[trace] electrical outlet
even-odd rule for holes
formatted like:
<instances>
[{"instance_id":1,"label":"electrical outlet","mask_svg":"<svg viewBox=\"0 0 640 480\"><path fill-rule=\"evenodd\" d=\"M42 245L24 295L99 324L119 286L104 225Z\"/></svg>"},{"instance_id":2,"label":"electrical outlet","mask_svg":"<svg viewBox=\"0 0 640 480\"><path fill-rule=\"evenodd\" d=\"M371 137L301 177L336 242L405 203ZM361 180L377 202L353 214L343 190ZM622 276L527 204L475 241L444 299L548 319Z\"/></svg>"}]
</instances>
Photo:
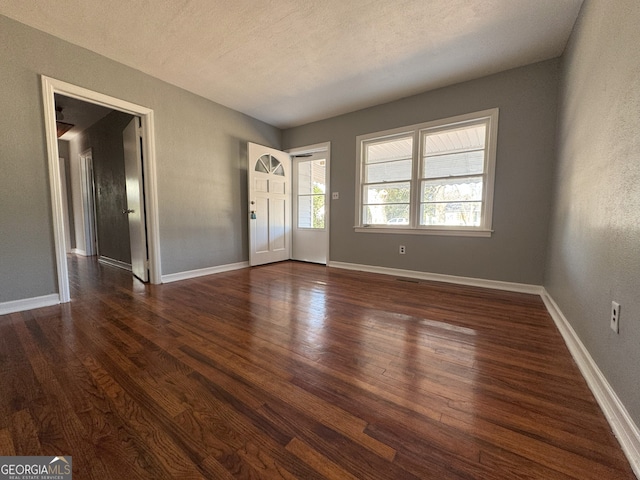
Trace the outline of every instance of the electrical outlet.
<instances>
[{"instance_id":1,"label":"electrical outlet","mask_svg":"<svg viewBox=\"0 0 640 480\"><path fill-rule=\"evenodd\" d=\"M399 248L399 254L406 254L406 247L404 245L400 245Z\"/></svg>"},{"instance_id":2,"label":"electrical outlet","mask_svg":"<svg viewBox=\"0 0 640 480\"><path fill-rule=\"evenodd\" d=\"M612 301L611 313L610 326L613 331L619 334L620 305L620 304L614 301Z\"/></svg>"},{"instance_id":3,"label":"electrical outlet","mask_svg":"<svg viewBox=\"0 0 640 480\"><path fill-rule=\"evenodd\" d=\"M332 199L334 200L338 200L339 198L339 192L332 192Z\"/></svg>"}]
</instances>

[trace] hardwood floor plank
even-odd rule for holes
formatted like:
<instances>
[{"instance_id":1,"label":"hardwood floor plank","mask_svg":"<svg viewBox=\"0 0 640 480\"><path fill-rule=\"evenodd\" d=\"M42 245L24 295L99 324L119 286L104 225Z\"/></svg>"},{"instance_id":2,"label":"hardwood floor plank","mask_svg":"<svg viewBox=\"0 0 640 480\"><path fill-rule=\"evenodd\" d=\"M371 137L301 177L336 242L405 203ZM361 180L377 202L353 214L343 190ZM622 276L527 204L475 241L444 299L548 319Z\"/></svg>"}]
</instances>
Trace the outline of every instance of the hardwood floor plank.
<instances>
[{"instance_id":1,"label":"hardwood floor plank","mask_svg":"<svg viewBox=\"0 0 640 480\"><path fill-rule=\"evenodd\" d=\"M619 478L624 472L618 472L607 464L603 465L593 458L581 456L570 451L565 448L553 446L546 442L544 438L537 438L526 432L512 430L481 419L469 417L465 419L443 415L442 422L461 431L474 436L504 450L514 453L513 447L517 445L517 453L522 456L534 462L567 475L582 479L600 479L605 478L610 479Z\"/></svg>"},{"instance_id":2,"label":"hardwood floor plank","mask_svg":"<svg viewBox=\"0 0 640 480\"><path fill-rule=\"evenodd\" d=\"M10 426L9 429L14 454L21 456L35 456L44 454L41 443L40 445L39 431L43 430L43 426L36 423L29 410L25 409L14 412L11 416L9 422Z\"/></svg>"},{"instance_id":3,"label":"hardwood floor plank","mask_svg":"<svg viewBox=\"0 0 640 480\"><path fill-rule=\"evenodd\" d=\"M0 385L2 385L2 395L0 395L0 428L7 428L12 412L28 409L30 403L44 395L42 388L34 373L33 369L10 321L0 323ZM13 317L18 317L14 313ZM7 353L11 351L11 356Z\"/></svg>"},{"instance_id":4,"label":"hardwood floor plank","mask_svg":"<svg viewBox=\"0 0 640 480\"><path fill-rule=\"evenodd\" d=\"M362 444L355 441L307 416L302 412L297 412L288 406L279 404L267 404L260 409L260 413L266 418L286 431L293 437L298 438L327 458L330 462L337 463L351 474L361 479L394 479L401 478L409 480L417 478L407 472L402 470L394 463L376 454Z\"/></svg>"},{"instance_id":5,"label":"hardwood floor plank","mask_svg":"<svg viewBox=\"0 0 640 480\"><path fill-rule=\"evenodd\" d=\"M523 457L495 446L487 445L485 450L481 451L480 463L491 471L496 473L503 478L543 479L558 480L567 480L576 478L573 475L569 476ZM521 467L526 464L526 468Z\"/></svg>"},{"instance_id":6,"label":"hardwood floor plank","mask_svg":"<svg viewBox=\"0 0 640 480\"><path fill-rule=\"evenodd\" d=\"M326 478L338 478L346 480L358 480L358 478L352 475L339 466L332 462L322 455L297 438L293 438L286 446L287 450L300 459Z\"/></svg>"},{"instance_id":7,"label":"hardwood floor plank","mask_svg":"<svg viewBox=\"0 0 640 480\"><path fill-rule=\"evenodd\" d=\"M204 472L198 468L201 458L195 463L192 457L186 455L180 442L176 441L156 420L153 413L147 411L144 405L130 397L124 389L98 364L90 357L85 359L85 364L99 384L106 387L111 404L107 407L119 417L115 424L118 428L118 435L121 440L125 438L131 445L132 449L127 456L135 456L134 463L140 466L143 474L151 478L191 478L196 479L204 477Z\"/></svg>"},{"instance_id":8,"label":"hardwood floor plank","mask_svg":"<svg viewBox=\"0 0 640 480\"><path fill-rule=\"evenodd\" d=\"M144 285L122 270L102 265L92 259L69 256L72 303L0 317L0 455L73 455L75 477L93 479L363 479L602 480L635 478L626 459L539 296L405 279L289 261L163 285Z\"/></svg>"},{"instance_id":9,"label":"hardwood floor plank","mask_svg":"<svg viewBox=\"0 0 640 480\"><path fill-rule=\"evenodd\" d=\"M249 363L240 358L234 358L233 364L225 362L225 358L212 350L209 350L200 357L206 356L209 360L217 361L221 368L231 369L239 374L247 381L253 383L272 395L286 396L291 407L299 409L318 419L328 426L336 429L349 437L365 445L377 454L392 461L395 451L387 446L377 442L362 433L366 425L364 421L331 404L322 401L291 383L282 381L281 379L266 375L264 370ZM184 346L181 350L192 352L192 356L197 354L194 350Z\"/></svg>"},{"instance_id":10,"label":"hardwood floor plank","mask_svg":"<svg viewBox=\"0 0 640 480\"><path fill-rule=\"evenodd\" d=\"M181 463L172 458L169 464L171 468L165 470L165 465L157 459L156 444L150 444L141 434L137 417L135 429L129 424L127 415L118 409L117 399L122 391L108 375L96 363L83 345L77 343L72 349L74 355L59 356L56 349L49 350L49 360L54 364L63 365L67 368L59 368L58 380L63 388L70 393L68 397L74 411L87 430L87 438L99 451L105 466L113 477L142 479L151 476L158 478L169 476L170 472L181 474L185 478L202 478L199 473L194 475L188 468L178 472L174 466ZM42 326L51 343L58 344L64 340L60 335L60 329L56 329L54 325L46 324ZM95 475L85 471L83 476Z\"/></svg>"},{"instance_id":11,"label":"hardwood floor plank","mask_svg":"<svg viewBox=\"0 0 640 480\"><path fill-rule=\"evenodd\" d=\"M215 457L209 456L203 460L202 464L202 468L207 472L207 478L219 480L233 480L239 477L232 474L230 470L224 467Z\"/></svg>"},{"instance_id":12,"label":"hardwood floor plank","mask_svg":"<svg viewBox=\"0 0 640 480\"><path fill-rule=\"evenodd\" d=\"M0 453L4 456L15 456L16 453L11 432L8 428L0 429Z\"/></svg>"},{"instance_id":13,"label":"hardwood floor plank","mask_svg":"<svg viewBox=\"0 0 640 480\"><path fill-rule=\"evenodd\" d=\"M372 425L387 424L407 434L411 432L419 432L423 442L430 445L430 448L441 449L463 457L475 460L479 457L479 447L469 438L462 435L450 436L440 428L441 422L423 417L415 412L395 404L378 399L364 391L349 387L334 380L327 384L318 379L318 383L306 381L302 379L295 379L294 382L320 398L331 403L342 406L347 410L359 409L361 414L368 424L364 432L370 436ZM393 445L384 440L379 440L387 445L397 452L397 445ZM352 399L358 399L357 404Z\"/></svg>"}]
</instances>

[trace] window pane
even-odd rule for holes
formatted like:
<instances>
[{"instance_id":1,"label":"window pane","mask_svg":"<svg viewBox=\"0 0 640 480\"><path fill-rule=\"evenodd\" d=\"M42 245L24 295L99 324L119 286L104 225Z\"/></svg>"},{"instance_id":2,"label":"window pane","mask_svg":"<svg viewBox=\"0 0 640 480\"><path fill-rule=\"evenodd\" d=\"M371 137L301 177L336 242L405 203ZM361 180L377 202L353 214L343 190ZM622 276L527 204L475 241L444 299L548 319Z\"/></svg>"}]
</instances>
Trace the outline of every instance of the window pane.
<instances>
[{"instance_id":1,"label":"window pane","mask_svg":"<svg viewBox=\"0 0 640 480\"><path fill-rule=\"evenodd\" d=\"M298 196L298 228L312 228L323 229L325 226L325 197L324 194L321 195Z\"/></svg>"},{"instance_id":2,"label":"window pane","mask_svg":"<svg viewBox=\"0 0 640 480\"><path fill-rule=\"evenodd\" d=\"M424 144L422 174L422 178L435 178L453 176L470 175L483 173L484 163L486 124L450 129L433 133L425 133L423 139Z\"/></svg>"},{"instance_id":3,"label":"window pane","mask_svg":"<svg viewBox=\"0 0 640 480\"><path fill-rule=\"evenodd\" d=\"M312 175L311 162L299 162L297 167L298 173L298 194L311 194L313 185Z\"/></svg>"},{"instance_id":4,"label":"window pane","mask_svg":"<svg viewBox=\"0 0 640 480\"><path fill-rule=\"evenodd\" d=\"M298 194L314 194L325 193L326 173L326 164L325 160L312 160L310 161L300 161L298 164Z\"/></svg>"},{"instance_id":5,"label":"window pane","mask_svg":"<svg viewBox=\"0 0 640 480\"><path fill-rule=\"evenodd\" d=\"M321 195L315 195L311 198L313 198L313 228L325 228L325 194Z\"/></svg>"},{"instance_id":6,"label":"window pane","mask_svg":"<svg viewBox=\"0 0 640 480\"><path fill-rule=\"evenodd\" d=\"M484 149L485 143L486 124L482 124L450 129L433 133L425 133L424 142L424 155L431 155L455 152L463 151Z\"/></svg>"},{"instance_id":7,"label":"window pane","mask_svg":"<svg viewBox=\"0 0 640 480\"><path fill-rule=\"evenodd\" d=\"M368 143L366 144L365 159L366 164L403 160L412 158L413 148L413 136L405 137Z\"/></svg>"},{"instance_id":8,"label":"window pane","mask_svg":"<svg viewBox=\"0 0 640 480\"><path fill-rule=\"evenodd\" d=\"M388 225L393 226L404 225L408 225L409 221L409 204L404 205L365 205L363 209L363 225Z\"/></svg>"},{"instance_id":9,"label":"window pane","mask_svg":"<svg viewBox=\"0 0 640 480\"><path fill-rule=\"evenodd\" d=\"M484 149L477 151L472 151L425 157L423 163L423 178L436 178L443 177L482 174L484 167Z\"/></svg>"},{"instance_id":10,"label":"window pane","mask_svg":"<svg viewBox=\"0 0 640 480\"><path fill-rule=\"evenodd\" d=\"M471 177L459 179L454 178L429 181L423 181L421 187L421 202L427 202L471 201L482 201L483 185L482 177Z\"/></svg>"},{"instance_id":11,"label":"window pane","mask_svg":"<svg viewBox=\"0 0 640 480\"><path fill-rule=\"evenodd\" d=\"M268 158L266 158L266 164L264 163L265 161L265 157L267 156L261 156L256 163L255 167L255 171L261 172L264 173L269 173L269 169L264 165L268 165Z\"/></svg>"},{"instance_id":12,"label":"window pane","mask_svg":"<svg viewBox=\"0 0 640 480\"><path fill-rule=\"evenodd\" d=\"M363 204L375 204L398 203L409 203L410 199L410 185L408 181L403 183L391 183L380 185L369 185L365 187L363 194L364 195Z\"/></svg>"},{"instance_id":13,"label":"window pane","mask_svg":"<svg viewBox=\"0 0 640 480\"><path fill-rule=\"evenodd\" d=\"M411 158L407 160L405 160L383 163L378 163L365 166L365 177L364 181L367 183L371 183L387 181L410 180L412 173L412 163Z\"/></svg>"},{"instance_id":14,"label":"window pane","mask_svg":"<svg viewBox=\"0 0 640 480\"><path fill-rule=\"evenodd\" d=\"M481 220L482 202L453 203L427 203L421 205L421 225L440 226L479 226Z\"/></svg>"}]
</instances>

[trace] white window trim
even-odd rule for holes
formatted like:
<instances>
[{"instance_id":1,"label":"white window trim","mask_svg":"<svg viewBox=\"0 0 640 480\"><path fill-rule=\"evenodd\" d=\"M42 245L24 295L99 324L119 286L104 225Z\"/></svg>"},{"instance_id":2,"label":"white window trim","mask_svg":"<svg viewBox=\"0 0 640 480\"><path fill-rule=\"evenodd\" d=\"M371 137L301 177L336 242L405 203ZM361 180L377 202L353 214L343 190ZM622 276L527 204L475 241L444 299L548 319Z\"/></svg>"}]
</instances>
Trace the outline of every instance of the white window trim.
<instances>
[{"instance_id":1,"label":"white window trim","mask_svg":"<svg viewBox=\"0 0 640 480\"><path fill-rule=\"evenodd\" d=\"M457 236L482 237L490 237L492 233L493 208L499 108L485 110L409 126L361 135L356 137L357 162L355 215L356 223L354 230L359 233L380 233ZM443 129L466 123L471 123L486 119L488 127L483 184L483 208L480 226L476 227L418 225L419 195L419 172L421 157L423 133L428 130ZM411 197L410 204L412 225L403 226L389 225L366 226L362 224L362 197L363 173L362 145L369 140L403 135L413 135L413 169L411 183Z\"/></svg>"}]
</instances>

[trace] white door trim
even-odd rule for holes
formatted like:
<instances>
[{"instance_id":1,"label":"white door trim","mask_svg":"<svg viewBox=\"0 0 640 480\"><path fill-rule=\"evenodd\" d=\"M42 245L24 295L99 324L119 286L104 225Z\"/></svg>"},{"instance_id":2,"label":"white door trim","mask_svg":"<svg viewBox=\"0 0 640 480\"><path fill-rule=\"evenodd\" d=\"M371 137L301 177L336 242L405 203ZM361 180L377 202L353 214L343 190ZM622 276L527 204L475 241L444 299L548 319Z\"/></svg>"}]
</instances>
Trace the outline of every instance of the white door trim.
<instances>
[{"instance_id":1,"label":"white door trim","mask_svg":"<svg viewBox=\"0 0 640 480\"><path fill-rule=\"evenodd\" d=\"M60 174L58 163L59 158L55 118L55 93L103 106L141 117L143 134L145 196L147 203L147 228L149 247L149 260L150 282L154 284L161 284L161 270L157 190L156 161L154 126L154 113L151 109L42 75L41 79L43 95L43 104L47 145L49 176L52 206L53 227L59 294L61 303L70 302L70 295L68 273L66 258L64 221Z\"/></svg>"}]
</instances>

